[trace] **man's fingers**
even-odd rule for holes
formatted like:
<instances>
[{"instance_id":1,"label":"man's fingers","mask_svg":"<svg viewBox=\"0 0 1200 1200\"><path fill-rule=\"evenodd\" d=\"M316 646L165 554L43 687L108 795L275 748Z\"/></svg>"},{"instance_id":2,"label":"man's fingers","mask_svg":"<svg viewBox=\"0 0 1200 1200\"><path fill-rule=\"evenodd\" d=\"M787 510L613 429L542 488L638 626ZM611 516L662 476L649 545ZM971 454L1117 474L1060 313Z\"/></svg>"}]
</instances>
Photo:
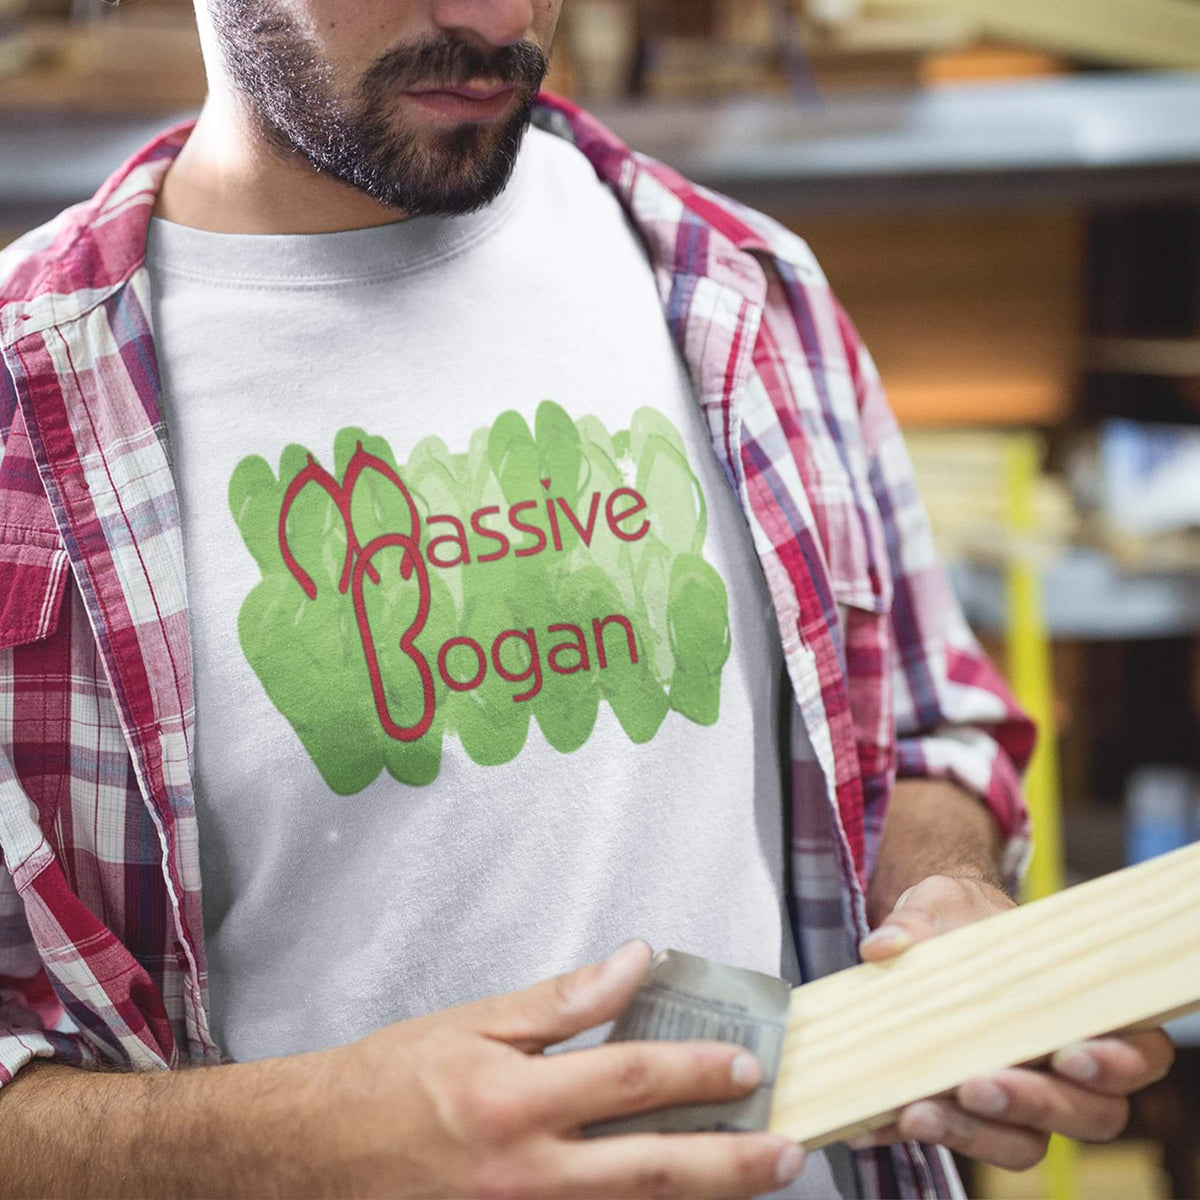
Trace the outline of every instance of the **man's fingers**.
<instances>
[{"instance_id":1,"label":"man's fingers","mask_svg":"<svg viewBox=\"0 0 1200 1200\"><path fill-rule=\"evenodd\" d=\"M1092 1091L1112 1096L1123 1096L1142 1089L1164 1078L1171 1068L1175 1055L1174 1046L1166 1033L1160 1029L1130 1033L1081 1043L1067 1047L1055 1054L1051 1060L1051 1067L1057 1074Z\"/></svg>"},{"instance_id":2,"label":"man's fingers","mask_svg":"<svg viewBox=\"0 0 1200 1200\"><path fill-rule=\"evenodd\" d=\"M455 1010L475 1031L532 1053L615 1018L631 999L651 963L652 951L644 941L633 941L622 946L608 959L538 983L526 989L487 998Z\"/></svg>"},{"instance_id":3,"label":"man's fingers","mask_svg":"<svg viewBox=\"0 0 1200 1200\"><path fill-rule=\"evenodd\" d=\"M1174 1059L1174 1046L1162 1030L1127 1033L1067 1047L1050 1060L1056 1074L1017 1067L990 1077L970 1080L959 1088L954 1099L926 1100L905 1109L894 1124L850 1143L858 1148L912 1139L945 1145L954 1151L1014 1170L1025 1170L1042 1159L1050 1133L1058 1133L1086 1142L1108 1142L1119 1136L1127 1124L1129 1112L1128 1095L1165 1077Z\"/></svg>"},{"instance_id":4,"label":"man's fingers","mask_svg":"<svg viewBox=\"0 0 1200 1200\"><path fill-rule=\"evenodd\" d=\"M969 1114L953 1101L943 1099L919 1102L904 1109L899 1116L896 1124L903 1139L943 1145L957 1153L983 1160L1006 1169L1018 1171L1026 1170L1040 1162L1045 1155L1049 1139L1048 1134L1019 1126L992 1122Z\"/></svg>"},{"instance_id":5,"label":"man's fingers","mask_svg":"<svg viewBox=\"0 0 1200 1200\"><path fill-rule=\"evenodd\" d=\"M561 1130L576 1129L593 1122L682 1103L713 1102L739 1098L751 1092L762 1079L762 1068L756 1058L738 1047L716 1042L621 1042L585 1050L556 1054L534 1062L532 1080L549 1121Z\"/></svg>"},{"instance_id":6,"label":"man's fingers","mask_svg":"<svg viewBox=\"0 0 1200 1200\"><path fill-rule=\"evenodd\" d=\"M594 1139L575 1144L563 1155L562 1192L575 1197L619 1197L635 1200L644 1197L752 1197L775 1191L793 1181L804 1165L803 1151L794 1143L772 1135L741 1133L737 1134L646 1134Z\"/></svg>"},{"instance_id":7,"label":"man's fingers","mask_svg":"<svg viewBox=\"0 0 1200 1200\"><path fill-rule=\"evenodd\" d=\"M1103 1095L1040 1071L1012 1069L986 1079L971 1080L958 1089L957 1099L966 1111L986 1120L1025 1127L1047 1133L1058 1133L1084 1142L1106 1142L1118 1137L1128 1123L1129 1105L1125 1097Z\"/></svg>"},{"instance_id":8,"label":"man's fingers","mask_svg":"<svg viewBox=\"0 0 1200 1200\"><path fill-rule=\"evenodd\" d=\"M1025 1170L1037 1164L1044 1157L1049 1139L1047 1134L1032 1129L982 1119L967 1112L955 1101L944 1098L914 1103L901 1111L896 1122L861 1137L850 1139L849 1146L858 1149L914 1141L943 1145L956 1152L1012 1170Z\"/></svg>"}]
</instances>

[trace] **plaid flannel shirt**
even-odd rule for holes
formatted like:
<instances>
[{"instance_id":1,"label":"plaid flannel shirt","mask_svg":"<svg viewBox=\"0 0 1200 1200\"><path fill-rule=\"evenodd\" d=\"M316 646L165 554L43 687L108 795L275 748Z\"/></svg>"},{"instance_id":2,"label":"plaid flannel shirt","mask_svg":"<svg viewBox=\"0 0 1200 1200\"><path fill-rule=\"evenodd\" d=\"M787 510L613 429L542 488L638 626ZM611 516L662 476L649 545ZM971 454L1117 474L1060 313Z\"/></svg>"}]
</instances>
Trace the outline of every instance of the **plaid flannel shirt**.
<instances>
[{"instance_id":1,"label":"plaid flannel shirt","mask_svg":"<svg viewBox=\"0 0 1200 1200\"><path fill-rule=\"evenodd\" d=\"M144 253L147 227L163 177L191 129L171 129L124 164L91 200L71 208L0 255L0 944L0 1086L33 1057L143 1071L220 1062L207 1014L197 829L191 773L194 707L179 505L161 410ZM1034 734L967 628L939 567L900 435L870 359L803 240L766 217L686 181L668 168L628 149L586 113L545 93L534 111L538 124L573 141L624 205L646 246L670 329L685 357L717 458L742 506L773 600L792 688L791 901L801 963L809 979L853 964L866 926L864 896L895 776L950 778L986 802L1007 840L1010 864L1022 859L1028 830L1018 776L1031 751ZM909 1145L855 1156L863 1196L956 1195L954 1168L944 1150Z\"/></svg>"}]
</instances>

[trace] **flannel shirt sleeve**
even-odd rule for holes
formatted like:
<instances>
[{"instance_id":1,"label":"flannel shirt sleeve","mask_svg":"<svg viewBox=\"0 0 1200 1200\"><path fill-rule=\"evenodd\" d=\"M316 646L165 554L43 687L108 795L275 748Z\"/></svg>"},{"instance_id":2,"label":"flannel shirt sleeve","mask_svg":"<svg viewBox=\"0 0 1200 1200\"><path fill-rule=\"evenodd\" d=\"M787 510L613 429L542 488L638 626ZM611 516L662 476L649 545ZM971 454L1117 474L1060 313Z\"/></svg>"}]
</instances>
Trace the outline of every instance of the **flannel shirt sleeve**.
<instances>
[{"instance_id":1,"label":"flannel shirt sleeve","mask_svg":"<svg viewBox=\"0 0 1200 1200\"><path fill-rule=\"evenodd\" d=\"M35 1058L50 1058L78 1066L89 1065L96 1059L93 1050L67 1028L70 1024L50 986L26 918L24 904L3 856L0 852L0 1089L12 1080L19 1070ZM9 805L27 806L30 802L22 790L10 758L14 700L11 649L0 649L0 831ZM15 400L7 370L0 363L0 463L2 465L15 410ZM8 628L10 616L6 604L17 599L7 594L0 596L0 627Z\"/></svg>"},{"instance_id":2,"label":"flannel shirt sleeve","mask_svg":"<svg viewBox=\"0 0 1200 1200\"><path fill-rule=\"evenodd\" d=\"M70 1029L60 1004L49 984L25 918L23 903L5 866L0 861L0 1090L9 1083L23 1067L36 1058L52 1059L74 1066L96 1066L96 1054Z\"/></svg>"},{"instance_id":3,"label":"flannel shirt sleeve","mask_svg":"<svg viewBox=\"0 0 1200 1200\"><path fill-rule=\"evenodd\" d=\"M920 497L904 440L887 400L875 364L849 319L838 309L862 421L871 488L882 519L893 584L891 619L892 676L898 778L946 779L980 798L992 812L1005 842L1003 865L1010 883L1018 879L1028 858L1030 826L1020 778L1032 755L1037 732L969 628L938 559L929 518ZM866 813L868 824L881 828L884 813Z\"/></svg>"}]
</instances>

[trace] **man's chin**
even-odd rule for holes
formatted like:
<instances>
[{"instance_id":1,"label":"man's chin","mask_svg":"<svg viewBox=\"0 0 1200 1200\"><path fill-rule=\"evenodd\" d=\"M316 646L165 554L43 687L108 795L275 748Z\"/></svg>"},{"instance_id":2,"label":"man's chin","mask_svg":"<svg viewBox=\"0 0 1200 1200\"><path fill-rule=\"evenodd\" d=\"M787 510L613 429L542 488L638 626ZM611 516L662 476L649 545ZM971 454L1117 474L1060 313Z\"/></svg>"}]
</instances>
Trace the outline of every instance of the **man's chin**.
<instances>
[{"instance_id":1,"label":"man's chin","mask_svg":"<svg viewBox=\"0 0 1200 1200\"><path fill-rule=\"evenodd\" d=\"M425 141L419 156L426 187L418 187L410 174L402 190L419 194L411 197L410 211L462 215L485 207L499 197L510 183L527 124L510 122L504 128L481 127L473 123L441 130Z\"/></svg>"},{"instance_id":2,"label":"man's chin","mask_svg":"<svg viewBox=\"0 0 1200 1200\"><path fill-rule=\"evenodd\" d=\"M427 162L421 178L415 178L411 172L406 172L402 180L394 183L388 176L347 179L350 183L385 205L412 216L430 215L451 216L467 215L485 208L501 195L511 180L511 170L494 168L475 172L463 171L461 158L455 161L446 161L443 169L439 171L437 161Z\"/></svg>"},{"instance_id":3,"label":"man's chin","mask_svg":"<svg viewBox=\"0 0 1200 1200\"><path fill-rule=\"evenodd\" d=\"M524 99L507 112L504 119L492 122L412 121L408 103L377 105L345 128L341 136L331 140L337 152L309 156L311 162L388 207L412 215L465 215L487 206L505 190L511 180L530 117L533 101Z\"/></svg>"}]
</instances>

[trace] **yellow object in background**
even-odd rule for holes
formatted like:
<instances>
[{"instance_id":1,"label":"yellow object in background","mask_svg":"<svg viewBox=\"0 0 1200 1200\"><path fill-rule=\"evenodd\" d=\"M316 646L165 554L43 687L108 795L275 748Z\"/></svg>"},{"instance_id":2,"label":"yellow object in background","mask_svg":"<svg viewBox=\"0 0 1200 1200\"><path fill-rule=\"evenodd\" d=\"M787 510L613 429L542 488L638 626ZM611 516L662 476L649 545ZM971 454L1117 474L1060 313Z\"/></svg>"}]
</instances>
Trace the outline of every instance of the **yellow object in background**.
<instances>
[{"instance_id":1,"label":"yellow object in background","mask_svg":"<svg viewBox=\"0 0 1200 1200\"><path fill-rule=\"evenodd\" d=\"M1050 636L1043 617L1040 589L1040 573L1032 548L1036 532L1035 501L1040 470L1041 440L1035 433L1008 434L1005 474L1011 553L1007 571L1008 614L1007 641L1008 675L1017 699L1035 721L1041 734L1024 782L1034 830L1034 850L1025 881L1025 901L1038 900L1063 888L1064 865L1057 743ZM1045 1200L1075 1200L1079 1196L1077 1146L1055 1135L1045 1161L1037 1172Z\"/></svg>"},{"instance_id":2,"label":"yellow object in background","mask_svg":"<svg viewBox=\"0 0 1200 1200\"><path fill-rule=\"evenodd\" d=\"M1063 848L1051 644L1042 611L1040 573L1033 544L1037 533L1035 508L1042 444L1037 434L1014 433L1008 436L1005 477L1010 545L1007 579L1008 616L1006 636L1009 679L1018 700L1034 719L1041 735L1025 779L1025 790L1035 832L1033 857L1025 881L1025 900L1037 900L1062 889L1064 878Z\"/></svg>"},{"instance_id":3,"label":"yellow object in background","mask_svg":"<svg viewBox=\"0 0 1200 1200\"><path fill-rule=\"evenodd\" d=\"M1154 1142L1138 1141L1109 1146L1081 1147L1076 1160L1076 1175L1079 1194L1087 1200L1169 1200L1171 1193L1170 1184L1161 1164L1161 1148ZM1046 1177L1038 1172L1011 1172L983 1165L977 1176L975 1193L979 1200L1047 1200Z\"/></svg>"}]
</instances>

